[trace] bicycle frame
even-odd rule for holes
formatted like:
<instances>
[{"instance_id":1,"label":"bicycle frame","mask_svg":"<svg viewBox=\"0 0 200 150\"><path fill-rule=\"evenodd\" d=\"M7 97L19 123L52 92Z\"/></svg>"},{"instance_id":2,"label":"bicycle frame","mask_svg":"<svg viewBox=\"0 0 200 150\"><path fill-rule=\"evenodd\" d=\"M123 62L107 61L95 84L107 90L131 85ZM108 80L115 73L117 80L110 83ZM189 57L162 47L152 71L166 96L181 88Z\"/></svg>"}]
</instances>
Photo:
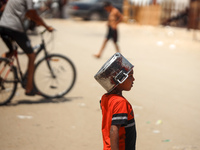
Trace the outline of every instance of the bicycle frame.
<instances>
[{"instance_id":1,"label":"bicycle frame","mask_svg":"<svg viewBox=\"0 0 200 150\"><path fill-rule=\"evenodd\" d=\"M25 88L25 82L27 74L27 70L23 75L21 68L18 56L17 48L16 46L16 51L15 49L12 56L9 60L8 58L10 67L13 67L17 69L13 69L16 71L17 77L17 82L20 82L23 88ZM46 31L45 29L44 31L40 33L41 39L41 43L38 45L34 47L33 48L33 49L37 49L37 51L35 52L36 58L42 50L44 51L44 55L46 55L43 57L47 57L48 55L48 53L46 49L45 41L43 35ZM47 60L47 65L50 70L51 73L54 78L55 76L48 61ZM4 70L6 68L2 68L2 70L0 70L0 75ZM14 62L16 60L16 65L15 67ZM7 76L9 72L7 72L5 77L6 79L6 75ZM17 73L18 71L19 73L19 74Z\"/></svg>"},{"instance_id":2,"label":"bicycle frame","mask_svg":"<svg viewBox=\"0 0 200 150\"><path fill-rule=\"evenodd\" d=\"M11 67L9 68L13 68L16 73L16 79L18 80L12 81L9 82L20 82L23 88L24 86L24 85L22 81L23 81L23 74L21 70L21 67L19 62L17 50L14 50L12 57L9 59L7 59L7 64ZM5 78L3 79L6 79L10 71L10 69L8 70L7 71L5 75ZM0 75L5 69L5 67L1 69ZM16 59L16 63L17 63L15 67L14 62ZM18 73L19 71L19 75Z\"/></svg>"},{"instance_id":3,"label":"bicycle frame","mask_svg":"<svg viewBox=\"0 0 200 150\"><path fill-rule=\"evenodd\" d=\"M41 51L44 50L44 53L45 53L45 58L48 54L47 50L46 50L46 45L45 44L44 38L43 35L47 30L45 30L42 32L40 33L40 36L41 36L41 40L42 41L41 44L39 44L39 48L38 48L38 45L34 47L33 47L33 49L37 49L37 51L35 53L36 54L36 58ZM38 48L38 49L37 48Z\"/></svg>"},{"instance_id":4,"label":"bicycle frame","mask_svg":"<svg viewBox=\"0 0 200 150\"><path fill-rule=\"evenodd\" d=\"M43 35L47 30L45 29L44 31L40 33L41 39L42 41L37 51L36 52L36 57L37 57L39 53L43 50L44 50L45 57L44 55L45 59L48 55L48 52L47 52L45 43ZM54 75L56 74L54 74L52 69L49 63L48 59L46 59L47 61L46 60L47 64L47 65L50 71L53 78L57 77Z\"/></svg>"},{"instance_id":5,"label":"bicycle frame","mask_svg":"<svg viewBox=\"0 0 200 150\"><path fill-rule=\"evenodd\" d=\"M6 69L6 65L10 63L11 62L7 59L4 60L6 60L6 64L4 64L4 66L0 71L0 75L2 75L2 74L5 70ZM5 75L3 79L7 79L9 72L10 74L10 69L6 71L8 72L5 73ZM16 72L16 69L15 70Z\"/></svg>"},{"instance_id":6,"label":"bicycle frame","mask_svg":"<svg viewBox=\"0 0 200 150\"><path fill-rule=\"evenodd\" d=\"M41 39L41 40L40 44L39 44L33 48L35 52L36 58L37 58L41 51L45 51L42 57L38 61L34 63L35 69L34 68L35 71L33 75L33 91L36 93L41 93L41 97L42 96L46 98L59 98L63 96L69 92L72 88L74 85L76 78L76 72L75 67L71 60L67 58L67 57L60 54L49 54L47 51L44 38L43 37L43 33L47 31L46 30L40 33ZM1 102L0 101L0 105L3 105L9 103L13 97L17 89L17 83L19 82L22 86L24 89L26 86L26 78L28 74L27 70L23 71L23 69L21 70L19 53L17 52L16 48L13 52L12 54L6 55L10 57L8 58L2 58L2 62L4 62L5 66L2 65L0 71L0 75L4 75L2 76L4 77L0 76L1 89L6 91L8 86L10 85L14 85L7 95L11 94L10 97L5 97L5 101ZM63 82L62 83L63 77L62 79L63 74L65 78L69 76L69 82L67 82L66 86L62 84ZM41 83L41 79L45 79L44 82ZM8 82L12 83L10 84L6 84ZM66 71L67 68L70 71ZM9 73L13 73L10 76ZM14 72L14 78L12 77ZM3 83L6 83L5 84L5 88ZM3 67L4 73L2 70ZM47 92L52 91L49 93ZM66 69L65 68L66 65Z\"/></svg>"}]
</instances>

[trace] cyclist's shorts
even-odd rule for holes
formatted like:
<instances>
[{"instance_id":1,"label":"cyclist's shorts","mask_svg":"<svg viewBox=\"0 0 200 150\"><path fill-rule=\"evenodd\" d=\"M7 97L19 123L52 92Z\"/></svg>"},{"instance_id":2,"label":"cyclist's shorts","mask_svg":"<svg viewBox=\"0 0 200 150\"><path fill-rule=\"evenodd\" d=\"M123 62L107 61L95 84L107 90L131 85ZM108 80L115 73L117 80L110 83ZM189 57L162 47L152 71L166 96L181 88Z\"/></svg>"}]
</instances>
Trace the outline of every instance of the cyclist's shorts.
<instances>
[{"instance_id":1,"label":"cyclist's shorts","mask_svg":"<svg viewBox=\"0 0 200 150\"><path fill-rule=\"evenodd\" d=\"M109 26L108 28L108 32L106 37L107 39L111 39L112 38L115 43L117 42L118 38L117 30L112 28Z\"/></svg>"},{"instance_id":2,"label":"cyclist's shorts","mask_svg":"<svg viewBox=\"0 0 200 150\"><path fill-rule=\"evenodd\" d=\"M25 33L16 31L8 28L2 27L0 27L0 34L3 40L9 49L9 51L13 51L14 49L12 43L12 41L15 41L20 47L24 52L28 54L33 53L33 49L31 45L31 43L28 37Z\"/></svg>"}]
</instances>

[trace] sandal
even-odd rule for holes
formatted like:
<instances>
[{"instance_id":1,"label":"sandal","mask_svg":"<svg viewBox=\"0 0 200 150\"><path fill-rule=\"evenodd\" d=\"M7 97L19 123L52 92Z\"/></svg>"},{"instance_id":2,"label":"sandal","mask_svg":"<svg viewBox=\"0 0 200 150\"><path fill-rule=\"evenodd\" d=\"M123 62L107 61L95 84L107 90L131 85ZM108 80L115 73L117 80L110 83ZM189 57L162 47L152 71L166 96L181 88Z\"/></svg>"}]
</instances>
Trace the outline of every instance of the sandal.
<instances>
[{"instance_id":1,"label":"sandal","mask_svg":"<svg viewBox=\"0 0 200 150\"><path fill-rule=\"evenodd\" d=\"M33 90L29 92L25 92L25 95L30 96L41 95L41 93L33 89Z\"/></svg>"}]
</instances>

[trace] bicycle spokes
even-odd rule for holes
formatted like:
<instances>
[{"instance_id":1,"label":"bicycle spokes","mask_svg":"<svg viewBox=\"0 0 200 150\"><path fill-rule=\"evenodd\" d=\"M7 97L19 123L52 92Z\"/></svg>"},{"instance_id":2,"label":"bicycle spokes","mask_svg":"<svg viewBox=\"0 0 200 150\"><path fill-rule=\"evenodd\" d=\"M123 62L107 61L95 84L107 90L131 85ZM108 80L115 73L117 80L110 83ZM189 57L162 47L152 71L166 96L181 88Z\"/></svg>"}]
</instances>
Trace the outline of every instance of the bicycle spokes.
<instances>
[{"instance_id":1,"label":"bicycle spokes","mask_svg":"<svg viewBox=\"0 0 200 150\"><path fill-rule=\"evenodd\" d=\"M73 65L70 60L69 60L65 57L61 55L50 55L47 57L40 61L35 70L35 78L34 80L36 88L46 97L54 98L55 97L60 97L64 95L70 91L74 84L76 78L76 74L75 69Z\"/></svg>"},{"instance_id":2,"label":"bicycle spokes","mask_svg":"<svg viewBox=\"0 0 200 150\"><path fill-rule=\"evenodd\" d=\"M9 65L9 61L6 59L1 58L0 69L0 94L1 96L0 101L0 105L3 105L7 103L11 100L14 95L16 91L17 85L17 77L16 72L14 68L15 67L13 67Z\"/></svg>"}]
</instances>

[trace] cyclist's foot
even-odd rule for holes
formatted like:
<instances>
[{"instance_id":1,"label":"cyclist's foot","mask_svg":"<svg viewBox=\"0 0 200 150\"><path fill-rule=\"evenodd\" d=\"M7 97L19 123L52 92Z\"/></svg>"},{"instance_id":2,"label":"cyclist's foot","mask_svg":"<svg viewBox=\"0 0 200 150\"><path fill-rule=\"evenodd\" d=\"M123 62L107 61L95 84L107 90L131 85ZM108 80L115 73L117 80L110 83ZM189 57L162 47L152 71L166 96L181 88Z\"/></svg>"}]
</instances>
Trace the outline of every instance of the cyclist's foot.
<instances>
[{"instance_id":1,"label":"cyclist's foot","mask_svg":"<svg viewBox=\"0 0 200 150\"><path fill-rule=\"evenodd\" d=\"M1 57L6 58L11 58L13 56L14 52L15 51L11 52L7 52L2 54Z\"/></svg>"},{"instance_id":2,"label":"cyclist's foot","mask_svg":"<svg viewBox=\"0 0 200 150\"><path fill-rule=\"evenodd\" d=\"M3 58L6 58L6 53L4 53L0 56Z\"/></svg>"},{"instance_id":3,"label":"cyclist's foot","mask_svg":"<svg viewBox=\"0 0 200 150\"><path fill-rule=\"evenodd\" d=\"M41 95L38 91L34 90L33 90L29 92L25 92L25 95L30 96Z\"/></svg>"}]
</instances>

